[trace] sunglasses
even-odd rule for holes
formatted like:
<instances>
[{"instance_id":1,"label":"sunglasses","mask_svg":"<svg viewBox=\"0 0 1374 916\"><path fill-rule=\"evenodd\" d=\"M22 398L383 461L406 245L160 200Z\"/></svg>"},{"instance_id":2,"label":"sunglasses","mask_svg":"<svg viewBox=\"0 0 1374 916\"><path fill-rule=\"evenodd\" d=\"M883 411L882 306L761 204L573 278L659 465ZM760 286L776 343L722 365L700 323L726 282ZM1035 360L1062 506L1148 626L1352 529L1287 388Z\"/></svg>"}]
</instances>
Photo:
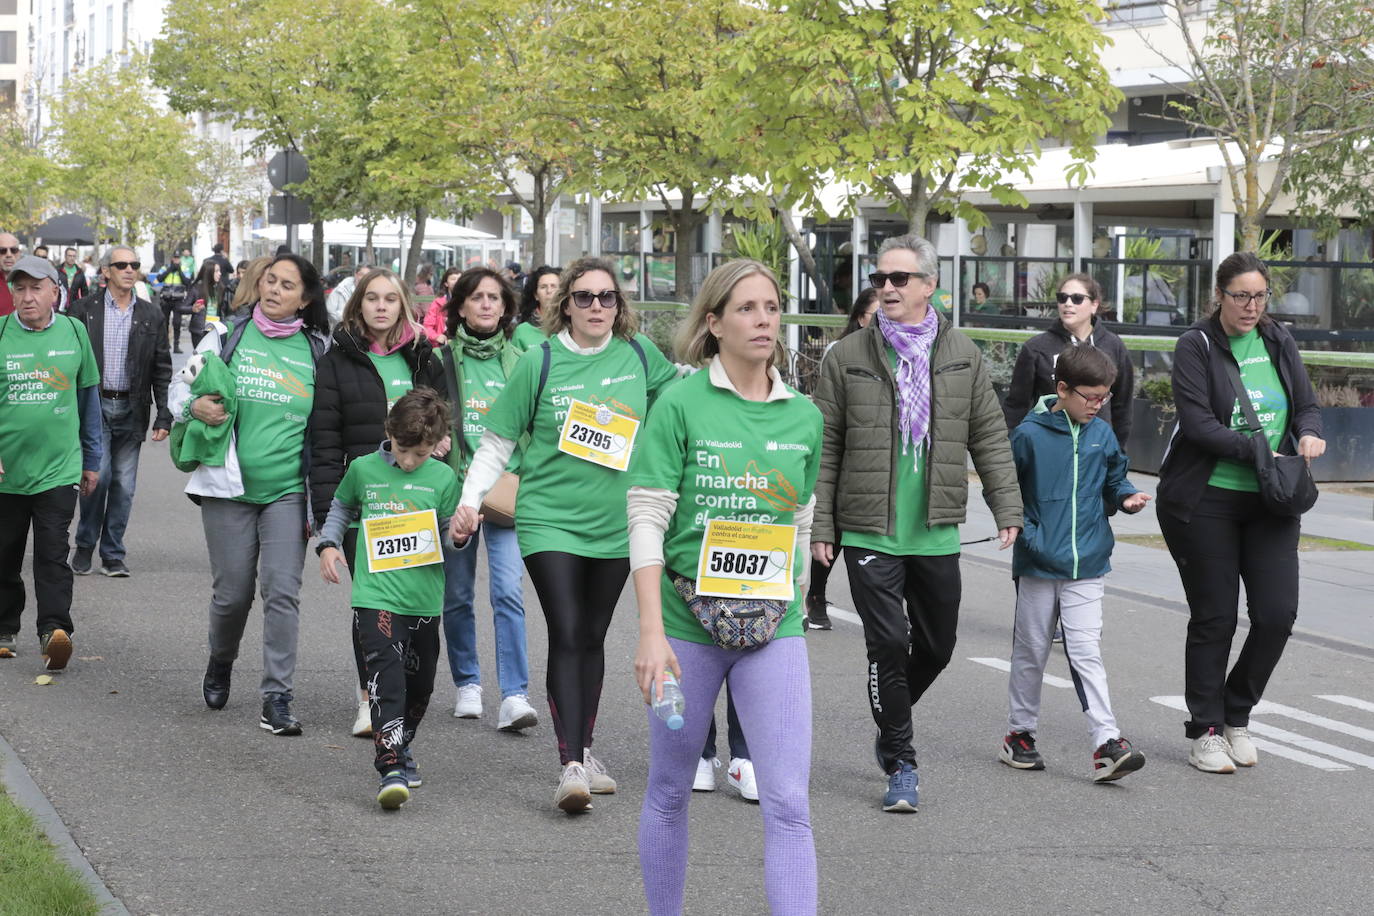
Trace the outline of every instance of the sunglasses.
<instances>
[{"instance_id":1,"label":"sunglasses","mask_svg":"<svg viewBox=\"0 0 1374 916\"><path fill-rule=\"evenodd\" d=\"M0 254L20 254L21 248L19 247L0 247Z\"/></svg>"},{"instance_id":2,"label":"sunglasses","mask_svg":"<svg viewBox=\"0 0 1374 916\"><path fill-rule=\"evenodd\" d=\"M109 264L110 268L121 271L126 269L141 270L141 261L114 261Z\"/></svg>"},{"instance_id":3,"label":"sunglasses","mask_svg":"<svg viewBox=\"0 0 1374 916\"><path fill-rule=\"evenodd\" d=\"M1061 292L1056 294L1056 299L1057 303L1062 305L1070 301L1075 305L1080 305L1087 301L1091 301L1091 297L1085 294L1079 293L1065 293Z\"/></svg>"},{"instance_id":4,"label":"sunglasses","mask_svg":"<svg viewBox=\"0 0 1374 916\"><path fill-rule=\"evenodd\" d=\"M609 309L617 306L619 299L619 293L612 288L598 293L582 290L574 291L570 294L572 302L579 308L585 309L591 307L594 301L599 302L602 307Z\"/></svg>"},{"instance_id":5,"label":"sunglasses","mask_svg":"<svg viewBox=\"0 0 1374 916\"><path fill-rule=\"evenodd\" d=\"M917 272L894 271L889 273L875 272L870 274L869 279L871 286L876 289L881 289L889 280L894 288L904 288L912 278L929 279L929 274Z\"/></svg>"}]
</instances>

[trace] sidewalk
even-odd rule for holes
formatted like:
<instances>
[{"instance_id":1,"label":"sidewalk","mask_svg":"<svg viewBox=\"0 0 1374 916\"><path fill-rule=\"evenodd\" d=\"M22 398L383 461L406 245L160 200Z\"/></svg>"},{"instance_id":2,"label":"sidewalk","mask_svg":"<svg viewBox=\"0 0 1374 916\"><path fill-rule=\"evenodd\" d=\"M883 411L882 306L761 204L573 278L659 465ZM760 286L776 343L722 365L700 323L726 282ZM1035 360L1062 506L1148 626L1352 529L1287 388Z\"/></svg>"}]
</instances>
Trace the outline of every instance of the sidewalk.
<instances>
[{"instance_id":1,"label":"sidewalk","mask_svg":"<svg viewBox=\"0 0 1374 916\"><path fill-rule=\"evenodd\" d=\"M1300 606L1296 630L1374 649L1374 616L1366 610L1374 605L1374 553L1359 551L1310 551L1300 554ZM1107 578L1108 589L1155 597L1185 608L1186 600L1176 567L1167 550L1118 542L1113 555L1111 572ZM1374 544L1374 497L1334 492L1325 484L1316 506L1303 517L1303 534ZM964 528L965 540L993 533L995 525L983 499L977 478L971 475L968 521ZM1118 514L1111 519L1116 535L1156 535L1160 533L1153 500L1137 515ZM967 546L964 553L1010 566L1010 553L999 551L994 542ZM1149 474L1131 473L1130 478L1139 489L1154 495L1159 478Z\"/></svg>"}]
</instances>

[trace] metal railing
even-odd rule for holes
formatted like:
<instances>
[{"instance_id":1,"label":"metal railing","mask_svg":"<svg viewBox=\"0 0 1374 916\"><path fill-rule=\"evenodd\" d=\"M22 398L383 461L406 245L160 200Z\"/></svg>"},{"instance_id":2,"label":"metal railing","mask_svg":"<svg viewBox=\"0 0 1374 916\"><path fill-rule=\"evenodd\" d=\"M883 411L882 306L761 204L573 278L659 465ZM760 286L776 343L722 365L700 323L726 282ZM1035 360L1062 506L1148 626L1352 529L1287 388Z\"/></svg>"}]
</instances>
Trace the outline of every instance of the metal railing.
<instances>
[{"instance_id":1,"label":"metal railing","mask_svg":"<svg viewBox=\"0 0 1374 916\"><path fill-rule=\"evenodd\" d=\"M1118 258L1114 259L1084 259L1083 269L1097 280L1103 291L1101 318L1122 324L1156 327L1187 327L1204 311L1211 298L1210 291L1212 264L1211 260Z\"/></svg>"}]
</instances>

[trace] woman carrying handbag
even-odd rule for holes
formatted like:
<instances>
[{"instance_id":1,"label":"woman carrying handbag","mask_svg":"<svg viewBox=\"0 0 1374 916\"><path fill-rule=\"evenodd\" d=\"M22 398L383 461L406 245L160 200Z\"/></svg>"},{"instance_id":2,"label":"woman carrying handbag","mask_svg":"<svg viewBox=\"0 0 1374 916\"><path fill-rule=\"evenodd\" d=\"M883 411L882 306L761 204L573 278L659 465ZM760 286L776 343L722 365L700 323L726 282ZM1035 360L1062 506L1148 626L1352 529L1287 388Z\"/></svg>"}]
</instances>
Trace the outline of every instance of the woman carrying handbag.
<instances>
[{"instance_id":1,"label":"woman carrying handbag","mask_svg":"<svg viewBox=\"0 0 1374 916\"><path fill-rule=\"evenodd\" d=\"M1172 383L1179 421L1161 467L1156 506L1161 530L1180 572L1190 611L1185 657L1185 698L1190 715L1184 731L1192 743L1188 762L1202 772L1233 773L1236 766L1255 766L1258 756L1248 733L1249 719L1281 657L1297 615L1299 517L1316 493L1302 464L1287 477L1291 490L1284 494L1274 472L1321 456L1325 451L1319 407L1292 334L1264 313L1270 296L1268 267L1250 252L1226 257L1216 270L1216 309L1181 335L1174 352ZM1234 666L1226 670L1238 616L1239 585L1245 581L1250 629ZM1247 405L1236 396L1241 389L1247 394Z\"/></svg>"}]
</instances>

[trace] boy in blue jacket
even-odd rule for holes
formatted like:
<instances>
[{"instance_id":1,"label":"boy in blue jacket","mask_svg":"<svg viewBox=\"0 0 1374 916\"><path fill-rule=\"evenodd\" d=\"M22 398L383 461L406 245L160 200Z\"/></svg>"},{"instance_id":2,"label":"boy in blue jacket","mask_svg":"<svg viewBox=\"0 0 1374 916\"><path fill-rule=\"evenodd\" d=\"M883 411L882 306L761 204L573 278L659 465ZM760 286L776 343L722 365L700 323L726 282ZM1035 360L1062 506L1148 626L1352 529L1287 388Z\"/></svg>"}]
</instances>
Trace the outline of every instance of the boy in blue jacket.
<instances>
[{"instance_id":1,"label":"boy in blue jacket","mask_svg":"<svg viewBox=\"0 0 1374 916\"><path fill-rule=\"evenodd\" d=\"M1112 712L1100 649L1104 584L1114 540L1107 518L1119 508L1134 514L1150 499L1127 480L1128 463L1110 426L1096 416L1110 398L1117 367L1098 349L1080 346L1065 348L1055 363L1056 394L1045 396L1010 434L1024 504L1025 526L1014 547L1013 570L1017 592L1009 690L1009 729L998 758L1015 769L1044 770L1044 761L1035 746L1043 676L1058 615L1062 619L1065 649L1076 690L1092 731L1094 782L1112 781L1141 768L1146 760L1121 734Z\"/></svg>"}]
</instances>

